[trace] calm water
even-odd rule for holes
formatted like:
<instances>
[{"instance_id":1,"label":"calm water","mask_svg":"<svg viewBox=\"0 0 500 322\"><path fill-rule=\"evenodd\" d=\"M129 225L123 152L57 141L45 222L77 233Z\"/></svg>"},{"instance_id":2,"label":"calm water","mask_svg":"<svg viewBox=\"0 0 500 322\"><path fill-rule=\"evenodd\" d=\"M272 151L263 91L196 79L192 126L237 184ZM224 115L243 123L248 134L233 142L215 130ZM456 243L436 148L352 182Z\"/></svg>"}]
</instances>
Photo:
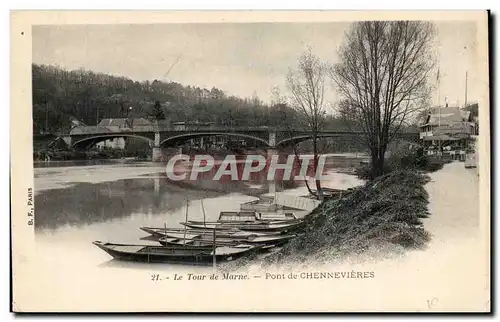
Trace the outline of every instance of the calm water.
<instances>
[{"instance_id":1,"label":"calm water","mask_svg":"<svg viewBox=\"0 0 500 322\"><path fill-rule=\"evenodd\" d=\"M72 163L64 162L39 165L35 164L35 232L37 248L47 260L57 262L68 259L68 253L73 261L82 265L96 266L105 265L112 258L91 243L96 240L124 243L156 243L140 239L148 235L138 228L142 226L166 227L183 227L178 223L186 220L186 204L189 220L203 220L203 208L207 220L217 220L220 211L238 211L241 203L255 200L259 194L268 193L268 185L264 173L254 176L248 182L225 180L214 181L202 179L211 176L206 173L197 181L172 182L164 174L162 165L147 162L135 163L104 162L99 165L94 161L91 163ZM345 189L362 183L353 176L336 172L334 170L349 167L353 163L342 157L336 157L334 162L327 163L328 180L323 183L327 187ZM299 195L306 194L307 190L301 181L286 181L277 184L277 191L286 190Z\"/></svg>"}]
</instances>

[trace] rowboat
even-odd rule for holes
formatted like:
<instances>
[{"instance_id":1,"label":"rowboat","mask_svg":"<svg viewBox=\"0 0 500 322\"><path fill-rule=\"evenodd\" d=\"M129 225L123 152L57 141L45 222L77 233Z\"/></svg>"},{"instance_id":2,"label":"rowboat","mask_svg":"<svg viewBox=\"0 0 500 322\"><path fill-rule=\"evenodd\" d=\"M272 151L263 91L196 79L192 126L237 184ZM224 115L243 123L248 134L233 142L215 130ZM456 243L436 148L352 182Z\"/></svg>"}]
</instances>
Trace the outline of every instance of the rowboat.
<instances>
[{"instance_id":1,"label":"rowboat","mask_svg":"<svg viewBox=\"0 0 500 322\"><path fill-rule=\"evenodd\" d=\"M250 235L244 238L223 238L216 236L215 241L215 245L225 245L229 246L242 245L281 245L286 242L295 237L295 235L285 235L263 236ZM214 240L213 236L203 235L198 235L168 234L158 240L163 245L171 244L174 245L214 245Z\"/></svg>"},{"instance_id":2,"label":"rowboat","mask_svg":"<svg viewBox=\"0 0 500 322\"><path fill-rule=\"evenodd\" d=\"M158 240L161 245L168 246L172 245L173 246L178 246L199 247L213 247L213 241L206 239L189 239L169 237L162 237L158 239ZM216 246L233 246L246 245L236 241L229 239L216 239Z\"/></svg>"},{"instance_id":3,"label":"rowboat","mask_svg":"<svg viewBox=\"0 0 500 322\"><path fill-rule=\"evenodd\" d=\"M266 219L262 218L262 214L254 212L221 212L217 221L207 222L208 221L190 220L185 221L187 222L197 224L203 224L204 228L208 224L229 224L225 226L219 226L215 229L225 229L238 228L239 230L239 225L244 224L272 224L270 225L299 222L302 220L296 217L293 213L287 213L288 217L285 219ZM214 230L213 226L209 228Z\"/></svg>"},{"instance_id":4,"label":"rowboat","mask_svg":"<svg viewBox=\"0 0 500 322\"><path fill-rule=\"evenodd\" d=\"M240 230L246 231L259 232L283 232L291 230L300 227L304 222L300 220L289 222L267 222L245 223L236 222L232 223L228 222L227 223L215 222L205 222L207 223L190 221L179 223L187 227L195 229L200 229L204 228L214 230L222 230L230 228L236 228Z\"/></svg>"},{"instance_id":5,"label":"rowboat","mask_svg":"<svg viewBox=\"0 0 500 322\"><path fill-rule=\"evenodd\" d=\"M213 247L213 242L206 240L186 240L174 238L163 237L159 239L160 244L164 246L183 247L195 248L204 249L208 247ZM257 245L247 244L242 242L234 241L223 242L225 241L216 241L216 247L228 247L242 249L249 248L253 247ZM263 252L276 247L280 246L280 244L270 244L266 245L259 245L258 246L258 250Z\"/></svg>"},{"instance_id":6,"label":"rowboat","mask_svg":"<svg viewBox=\"0 0 500 322\"><path fill-rule=\"evenodd\" d=\"M186 230L186 228L167 228L145 227L140 227L140 229L150 234L151 235L159 237L164 237L168 232L173 233L185 232L191 234L213 234L213 230L201 229L190 229ZM226 231L219 233L221 234L225 234L229 235L233 230L234 232L238 231L236 229L232 229L232 231L229 229L224 230Z\"/></svg>"},{"instance_id":7,"label":"rowboat","mask_svg":"<svg viewBox=\"0 0 500 322\"><path fill-rule=\"evenodd\" d=\"M172 263L198 265L209 264L213 264L214 257L217 262L231 261L249 254L260 249L258 246L236 247L215 247L215 255L212 247L168 246L140 245L126 244L106 243L99 241L95 241L92 243L116 259L121 260L134 261L152 263Z\"/></svg>"},{"instance_id":8,"label":"rowboat","mask_svg":"<svg viewBox=\"0 0 500 322\"><path fill-rule=\"evenodd\" d=\"M196 236L200 235L213 236L213 229L209 229L203 226L203 228L196 229L176 228L168 228L142 227L139 228L153 236L158 237L166 237L164 236L172 237L180 233L188 235L192 235ZM243 238L247 238L251 236L263 236L278 235L277 233L271 232L270 233L242 231L235 228L229 229L217 229L217 237L224 237L236 239Z\"/></svg>"},{"instance_id":9,"label":"rowboat","mask_svg":"<svg viewBox=\"0 0 500 322\"><path fill-rule=\"evenodd\" d=\"M294 213L289 212L283 213L264 213L252 211L242 211L238 212L230 211L224 211L220 212L218 222L257 222L255 221L263 222L274 222L289 221L298 220Z\"/></svg>"},{"instance_id":10,"label":"rowboat","mask_svg":"<svg viewBox=\"0 0 500 322\"><path fill-rule=\"evenodd\" d=\"M283 206L275 203L273 198L265 198L261 197L260 199L240 204L240 210L243 211L247 211L268 212L275 212L279 210L283 209Z\"/></svg>"},{"instance_id":11,"label":"rowboat","mask_svg":"<svg viewBox=\"0 0 500 322\"><path fill-rule=\"evenodd\" d=\"M214 227L209 227L208 224L216 224L221 227L215 229L224 230L239 229L240 225L274 225L285 224L298 223L302 221L302 219L293 219L291 220L268 220L246 221L220 221L222 220L214 221L209 221L189 220L186 222L202 225L208 229L214 229Z\"/></svg>"}]
</instances>

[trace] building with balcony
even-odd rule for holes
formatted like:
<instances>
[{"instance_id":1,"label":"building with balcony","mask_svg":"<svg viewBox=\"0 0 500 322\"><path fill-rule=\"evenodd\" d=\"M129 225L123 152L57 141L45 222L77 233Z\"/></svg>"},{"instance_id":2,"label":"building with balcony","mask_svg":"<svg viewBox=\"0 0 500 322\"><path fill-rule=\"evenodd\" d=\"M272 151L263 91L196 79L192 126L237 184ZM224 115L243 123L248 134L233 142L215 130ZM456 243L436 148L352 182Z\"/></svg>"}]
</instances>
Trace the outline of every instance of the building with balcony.
<instances>
[{"instance_id":1,"label":"building with balcony","mask_svg":"<svg viewBox=\"0 0 500 322\"><path fill-rule=\"evenodd\" d=\"M425 147L430 148L441 146L446 147L450 150L460 150L465 149L469 146L471 141L478 131L478 127L472 112L466 109L461 109L457 107L438 107L430 109L420 126L420 137Z\"/></svg>"}]
</instances>

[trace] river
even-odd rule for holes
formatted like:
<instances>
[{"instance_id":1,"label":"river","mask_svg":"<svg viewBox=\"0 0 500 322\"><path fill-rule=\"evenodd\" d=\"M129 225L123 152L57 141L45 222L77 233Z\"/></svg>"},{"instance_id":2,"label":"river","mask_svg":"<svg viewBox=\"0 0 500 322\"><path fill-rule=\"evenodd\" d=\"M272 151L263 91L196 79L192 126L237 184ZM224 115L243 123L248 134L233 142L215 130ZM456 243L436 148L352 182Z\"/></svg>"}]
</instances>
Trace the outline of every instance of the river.
<instances>
[{"instance_id":1,"label":"river","mask_svg":"<svg viewBox=\"0 0 500 322\"><path fill-rule=\"evenodd\" d=\"M137 228L141 226L179 226L178 222L185 219L186 199L189 200L189 219L202 219L201 199L208 219L216 219L220 210L238 210L241 202L252 200L263 190L261 182L247 182L242 185L225 185L229 191L200 189L197 185L173 183L165 179L163 165L151 163L124 163L107 161L103 164L71 164L65 163L35 168L35 247L36 253L31 259L30 281L25 287L15 289L16 294L32 304L24 310L74 311L213 311L248 311L255 307L272 310L297 310L322 306L346 310L353 310L403 307L430 310L429 303L436 305L436 310L454 308L464 303L474 309L484 306L484 283L471 283L471 277L484 276L481 265L472 265L484 260L483 244L460 238L449 239L450 231L469 235L470 229L464 230L462 226L477 225L478 185L460 163L446 165L444 169L431 175L432 181L426 187L430 195L432 216L424 223L433 234L433 241L428 251L412 251L406 257L373 262L347 263L333 267L314 265L310 271L374 271L377 278L362 280L298 280L292 281L257 279L245 281L192 282L188 280L152 281L155 274L173 275L180 272L195 273L211 273L211 268L189 267L174 267L170 265L131 263L111 260L110 256L93 245L93 240L134 243L151 243L139 239L146 235ZM354 176L339 172L350 163L339 156L326 166L327 177L322 183L326 187L346 189L363 183ZM287 193L297 195L306 194L306 188L298 182L284 187ZM291 308L289 303L301 303ZM381 294L375 300L372 294Z\"/></svg>"},{"instance_id":2,"label":"river","mask_svg":"<svg viewBox=\"0 0 500 322\"><path fill-rule=\"evenodd\" d=\"M96 240L124 243L156 243L140 239L148 235L138 228L142 226L164 227L183 227L178 223L186 220L186 203L189 220L203 220L203 209L205 210L206 220L217 220L220 211L238 211L241 203L257 199L258 196L269 192L268 184L263 175L251 176L248 181L230 180L206 180L202 177L196 181L173 182L167 178L164 164L147 162L104 161L100 162L92 161L36 163L34 172L35 178L35 234L37 249L48 259L58 261L67 259L68 254L78 254L77 261L84 265L99 266L110 262L111 258L91 243ZM325 167L326 179L322 181L325 187L345 189L359 185L363 182L352 175L339 172L345 170L362 159L347 155L330 155ZM307 195L307 189L302 181L286 181L277 184L277 191L283 190L295 195ZM298 215L304 215L303 211L298 211Z\"/></svg>"}]
</instances>

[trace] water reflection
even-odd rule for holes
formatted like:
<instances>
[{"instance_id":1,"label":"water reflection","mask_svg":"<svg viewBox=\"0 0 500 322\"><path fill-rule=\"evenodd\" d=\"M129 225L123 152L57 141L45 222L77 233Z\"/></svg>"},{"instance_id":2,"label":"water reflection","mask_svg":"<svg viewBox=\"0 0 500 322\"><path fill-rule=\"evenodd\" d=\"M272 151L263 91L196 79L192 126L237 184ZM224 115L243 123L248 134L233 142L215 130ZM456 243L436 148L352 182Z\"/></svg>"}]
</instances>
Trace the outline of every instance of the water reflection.
<instances>
[{"instance_id":1,"label":"water reflection","mask_svg":"<svg viewBox=\"0 0 500 322\"><path fill-rule=\"evenodd\" d=\"M182 209L188 199L192 202L202 199L217 199L210 211L212 219L216 219L219 212L225 210L239 210L239 204L253 199L258 196L269 192L270 183L267 179L268 168L251 174L248 181L235 180L229 175L222 176L218 181L213 179L221 164L216 165L211 171L198 173L198 180L189 180L190 167L181 168L178 172L187 172L187 179L182 181L171 181L165 173L158 173L157 164L149 163L152 172L132 178L98 183L77 183L68 188L55 189L40 191L35 197L35 229L39 231L45 229L56 229L63 226L82 227L97 223L116 221L121 222L136 216L138 221L160 215L173 216L177 218L177 222L185 220ZM58 182L71 178L73 173L80 177L84 174L90 181L97 176L113 173L132 173L136 165L102 165L97 173L94 167L84 171L72 170L82 167L68 167L66 162L63 168L59 167L44 170L44 179L51 178ZM283 170L277 172L276 191L296 189L304 185L303 180L280 180L283 175ZM349 158L335 157L325 164L325 173L333 168L350 167L353 162ZM296 162L291 172L292 178L299 174L300 166ZM236 171L240 179L245 162L236 164ZM200 217L202 211L191 209L190 215ZM286 155L280 155L280 163L286 163ZM64 178L58 177L58 171L67 174ZM308 175L314 175L311 166L308 170ZM37 178L35 178L35 188L37 188ZM235 193L241 197L234 197Z\"/></svg>"},{"instance_id":2,"label":"water reflection","mask_svg":"<svg viewBox=\"0 0 500 322\"><path fill-rule=\"evenodd\" d=\"M70 188L44 191L35 196L36 217L35 229L47 228L54 229L60 226L68 225L73 226L83 226L98 222L102 222L131 216L133 213L154 214L173 212L184 206L187 198L193 200L203 198L208 198L220 195L220 193L208 191L192 191L172 184L165 178L127 179L117 181L94 184L86 183L80 183Z\"/></svg>"},{"instance_id":3,"label":"water reflection","mask_svg":"<svg viewBox=\"0 0 500 322\"><path fill-rule=\"evenodd\" d=\"M113 268L132 268L140 270L151 270L152 264L131 263L113 260L110 256L91 244L96 240L133 244L159 244L156 240L143 239L148 235L139 229L141 226L166 227L182 227L179 223L186 220L186 215L191 220L217 220L220 211L238 211L242 203L253 200L262 193L266 193L270 190L264 172L252 175L249 181L232 180L228 177L222 180L211 180L213 173L200 174L200 180L193 181L171 182L161 170L162 165L151 163L141 163L141 167L137 169L136 164L107 164L100 166L79 166L71 167L66 162L62 166L39 170L40 177L35 177L35 217L36 247L42 263L49 271L58 272L85 271L86 273L97 267L105 267L114 272ZM308 192L300 181L278 181L277 190L287 190L287 193L302 195ZM330 187L347 188L357 184L349 175L333 174L327 183L331 183ZM174 271L178 268L171 265L154 265L154 270L167 270ZM327 163L327 170L339 167L340 162ZM346 168L351 164L340 159ZM191 271L206 268L193 267ZM81 183L71 184L73 180ZM67 183L70 187L64 188Z\"/></svg>"}]
</instances>

